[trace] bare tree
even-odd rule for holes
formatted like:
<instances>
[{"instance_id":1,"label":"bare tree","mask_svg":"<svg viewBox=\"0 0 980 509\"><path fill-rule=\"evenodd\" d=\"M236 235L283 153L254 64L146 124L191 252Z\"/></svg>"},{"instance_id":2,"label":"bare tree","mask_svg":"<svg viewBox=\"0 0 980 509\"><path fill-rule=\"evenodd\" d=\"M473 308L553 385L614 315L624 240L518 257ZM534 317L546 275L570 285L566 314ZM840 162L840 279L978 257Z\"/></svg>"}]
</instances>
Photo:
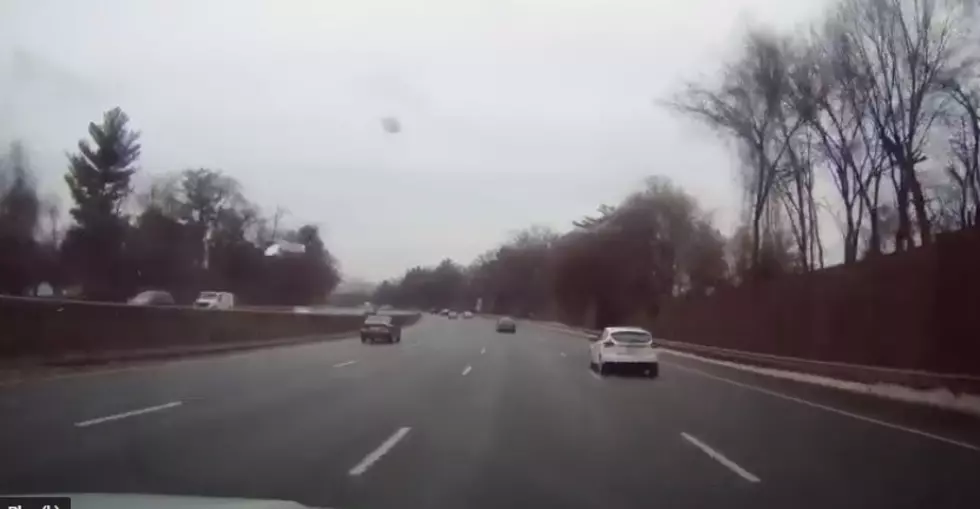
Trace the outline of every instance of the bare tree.
<instances>
[{"instance_id":1,"label":"bare tree","mask_svg":"<svg viewBox=\"0 0 980 509\"><path fill-rule=\"evenodd\" d=\"M715 130L734 138L746 162L742 176L751 217L751 258L754 264L760 260L763 219L774 202L773 191L793 139L803 123L799 117L791 118L786 114L786 98L788 90L788 66L786 41L768 32L752 31L747 35L744 54L740 59L727 67L722 84L716 88L690 84L681 97L671 104L674 108L699 120Z\"/></svg>"},{"instance_id":2,"label":"bare tree","mask_svg":"<svg viewBox=\"0 0 980 509\"><path fill-rule=\"evenodd\" d=\"M964 228L980 224L980 113L980 96L975 75L969 77L962 75L959 79L949 78L942 83L944 89L953 100L954 106L944 119L949 135L950 162L946 167L946 172L952 186L948 204L952 209L953 214L951 227Z\"/></svg>"},{"instance_id":3,"label":"bare tree","mask_svg":"<svg viewBox=\"0 0 980 509\"><path fill-rule=\"evenodd\" d=\"M41 201L41 215L46 222L46 229L43 233L47 238L47 242L54 246L59 245L61 238L60 224L61 216L61 199L56 193L47 193Z\"/></svg>"},{"instance_id":4,"label":"bare tree","mask_svg":"<svg viewBox=\"0 0 980 509\"><path fill-rule=\"evenodd\" d=\"M813 163L826 167L839 197L839 207L832 207L831 212L843 225L844 264L857 261L860 234L865 215L869 213L871 222L876 222L877 193L873 191L880 181L880 168L877 145L868 135L870 127L865 105L857 89L858 74L846 29L837 20L830 20L816 31L808 48L801 55L792 75L794 103L797 112L803 119L815 153Z\"/></svg>"},{"instance_id":5,"label":"bare tree","mask_svg":"<svg viewBox=\"0 0 980 509\"><path fill-rule=\"evenodd\" d=\"M847 0L836 14L836 21L847 29L841 33L849 38L848 44L853 53L859 74L857 91L861 93L878 142L886 155L895 192L899 222L896 241L896 249L904 249L915 244L909 206L914 210L917 236L923 244L931 243L932 231L925 193L916 167L925 160L924 150L930 129L942 109L943 96L935 93L944 77L949 75L962 47L957 23L968 19L964 2L955 0Z\"/></svg>"},{"instance_id":6,"label":"bare tree","mask_svg":"<svg viewBox=\"0 0 980 509\"><path fill-rule=\"evenodd\" d=\"M142 210L153 208L170 218L180 218L184 213L185 206L183 202L181 174L175 173L169 173L162 175L154 176L147 190L136 194L136 205Z\"/></svg>"}]
</instances>

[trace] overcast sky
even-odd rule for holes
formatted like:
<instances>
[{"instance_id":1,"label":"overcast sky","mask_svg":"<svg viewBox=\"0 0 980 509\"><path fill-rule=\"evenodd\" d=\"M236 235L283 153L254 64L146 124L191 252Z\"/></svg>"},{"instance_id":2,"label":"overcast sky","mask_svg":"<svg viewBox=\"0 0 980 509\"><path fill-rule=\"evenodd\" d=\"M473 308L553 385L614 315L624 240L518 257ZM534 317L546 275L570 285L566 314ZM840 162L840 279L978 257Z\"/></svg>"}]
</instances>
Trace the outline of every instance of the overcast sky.
<instances>
[{"instance_id":1,"label":"overcast sky","mask_svg":"<svg viewBox=\"0 0 980 509\"><path fill-rule=\"evenodd\" d=\"M289 209L289 224L316 223L347 277L377 280L398 275L409 266L434 263L445 256L466 263L521 228L537 223L561 230L602 203L616 203L650 175L667 176L696 196L726 232L737 219L739 203L731 152L712 134L656 105L691 79L712 74L735 48L739 34L748 23L797 28L820 14L826 1L746 0L346 0L102 1L1 0L0 5L0 142L25 141L45 191L61 194L64 208L71 206L63 179L65 155L86 134L86 125L112 106L122 106L144 138L138 189L154 174L194 167L221 169L241 181L248 197L269 213L278 205ZM381 129L381 117L398 117L404 130L394 136Z\"/></svg>"}]
</instances>

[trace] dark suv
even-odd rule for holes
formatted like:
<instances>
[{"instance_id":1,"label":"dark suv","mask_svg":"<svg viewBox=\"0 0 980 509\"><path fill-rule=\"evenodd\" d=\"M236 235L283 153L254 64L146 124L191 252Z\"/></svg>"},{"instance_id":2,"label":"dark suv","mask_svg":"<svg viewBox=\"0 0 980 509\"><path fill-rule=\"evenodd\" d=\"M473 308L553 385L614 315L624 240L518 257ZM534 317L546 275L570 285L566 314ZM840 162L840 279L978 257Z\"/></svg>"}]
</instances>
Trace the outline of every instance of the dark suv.
<instances>
[{"instance_id":1,"label":"dark suv","mask_svg":"<svg viewBox=\"0 0 980 509\"><path fill-rule=\"evenodd\" d=\"M362 344L369 341L373 343L380 339L392 343L396 343L401 341L401 327L395 324L391 316L383 315L369 315L365 320L360 332Z\"/></svg>"}]
</instances>

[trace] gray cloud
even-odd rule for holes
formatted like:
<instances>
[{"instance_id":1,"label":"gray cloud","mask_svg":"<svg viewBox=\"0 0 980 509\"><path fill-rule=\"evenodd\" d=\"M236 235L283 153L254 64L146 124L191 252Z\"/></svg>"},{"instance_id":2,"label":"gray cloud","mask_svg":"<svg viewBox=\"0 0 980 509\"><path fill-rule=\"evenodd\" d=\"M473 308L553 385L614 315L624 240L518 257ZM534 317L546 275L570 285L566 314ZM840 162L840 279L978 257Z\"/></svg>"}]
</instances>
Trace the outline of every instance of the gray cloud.
<instances>
[{"instance_id":1,"label":"gray cloud","mask_svg":"<svg viewBox=\"0 0 980 509\"><path fill-rule=\"evenodd\" d=\"M728 52L738 25L746 19L785 25L800 23L822 8L819 2L805 6L774 0L695 0L679 3L584 1L495 2L454 0L418 2L228 1L76 1L25 0L5 2L0 9L0 139L24 138L41 172L41 182L63 193L64 156L106 108L121 105L144 134L143 181L147 174L202 166L220 168L241 180L249 196L269 210L280 204L291 210L290 222L318 222L348 275L376 279L395 275L408 266L450 256L464 262L506 237L510 231L535 223L563 228L601 203L615 203L650 174L667 175L696 195L726 228L738 213L732 155L712 136L653 105L652 99L669 95L685 79L710 72ZM395 136L380 129L380 117L398 116L405 130Z\"/></svg>"}]
</instances>

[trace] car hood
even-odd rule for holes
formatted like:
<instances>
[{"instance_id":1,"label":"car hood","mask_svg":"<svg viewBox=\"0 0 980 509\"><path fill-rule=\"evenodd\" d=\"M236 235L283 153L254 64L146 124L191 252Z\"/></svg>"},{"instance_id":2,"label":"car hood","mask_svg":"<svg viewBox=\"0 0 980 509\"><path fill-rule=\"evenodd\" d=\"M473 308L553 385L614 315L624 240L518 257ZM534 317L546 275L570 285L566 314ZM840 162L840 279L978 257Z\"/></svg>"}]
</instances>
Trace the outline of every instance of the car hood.
<instances>
[{"instance_id":1,"label":"car hood","mask_svg":"<svg viewBox=\"0 0 980 509\"><path fill-rule=\"evenodd\" d=\"M59 494L27 495L33 497L49 496L70 497L72 509L314 509L292 501L257 499L161 495L131 494L57 493Z\"/></svg>"}]
</instances>

